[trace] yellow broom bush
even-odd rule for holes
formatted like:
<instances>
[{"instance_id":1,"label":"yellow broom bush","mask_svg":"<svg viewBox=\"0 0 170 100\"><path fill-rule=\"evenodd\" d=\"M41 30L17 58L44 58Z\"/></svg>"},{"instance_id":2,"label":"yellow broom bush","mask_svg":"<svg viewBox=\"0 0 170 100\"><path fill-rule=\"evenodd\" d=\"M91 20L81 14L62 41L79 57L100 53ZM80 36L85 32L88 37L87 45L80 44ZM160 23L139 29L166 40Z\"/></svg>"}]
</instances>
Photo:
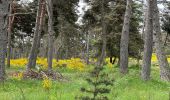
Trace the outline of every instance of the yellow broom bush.
<instances>
[{"instance_id":1,"label":"yellow broom bush","mask_svg":"<svg viewBox=\"0 0 170 100\"><path fill-rule=\"evenodd\" d=\"M58 61L55 59L53 59L53 68L66 68L74 70L79 70L81 71L85 69L86 64L79 58L70 58L72 59L68 59L58 60ZM14 68L25 68L26 64L27 66L28 60L27 58L21 58L19 59L11 59L11 67ZM40 68L45 69L47 69L48 65L47 60L47 58L44 58L38 57L36 62L39 67L40 65ZM111 59L107 58L105 60L107 66L111 68L113 66L110 62L110 60ZM152 62L157 63L157 58L155 53L153 53L152 56ZM168 54L167 58L168 56L168 62L170 62L170 57Z\"/></svg>"},{"instance_id":2,"label":"yellow broom bush","mask_svg":"<svg viewBox=\"0 0 170 100\"><path fill-rule=\"evenodd\" d=\"M56 68L65 67L69 69L78 70L83 70L85 68L86 64L84 63L83 62L80 58L70 58L72 59L67 59L56 61L58 60L53 59L53 68ZM25 58L21 58L19 59L11 59L11 67L16 68L23 68L27 65L28 61L29 60ZM38 57L36 62L38 66L39 66L43 69L47 69L48 65L47 60L47 58L42 58Z\"/></svg>"}]
</instances>

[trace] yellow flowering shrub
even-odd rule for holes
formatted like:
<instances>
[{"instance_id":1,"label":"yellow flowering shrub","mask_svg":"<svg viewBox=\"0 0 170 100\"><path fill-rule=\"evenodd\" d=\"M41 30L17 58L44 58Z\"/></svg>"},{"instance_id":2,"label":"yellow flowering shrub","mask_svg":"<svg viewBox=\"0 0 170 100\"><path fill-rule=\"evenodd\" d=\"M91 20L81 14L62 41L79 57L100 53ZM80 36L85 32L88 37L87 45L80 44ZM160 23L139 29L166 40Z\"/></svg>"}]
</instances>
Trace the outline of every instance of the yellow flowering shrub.
<instances>
[{"instance_id":1,"label":"yellow flowering shrub","mask_svg":"<svg viewBox=\"0 0 170 100\"><path fill-rule=\"evenodd\" d=\"M67 66L69 67L67 68L74 69L83 70L85 68L85 64L82 62L80 58L70 58L72 59L68 60Z\"/></svg>"},{"instance_id":2,"label":"yellow flowering shrub","mask_svg":"<svg viewBox=\"0 0 170 100\"><path fill-rule=\"evenodd\" d=\"M47 77L44 77L42 83L43 87L45 90L49 90L50 89L52 85L52 81Z\"/></svg>"},{"instance_id":3,"label":"yellow flowering shrub","mask_svg":"<svg viewBox=\"0 0 170 100\"><path fill-rule=\"evenodd\" d=\"M28 60L24 58L19 58L21 59L11 59L10 63L13 67L17 67L18 69L18 67L22 68L26 66L28 62Z\"/></svg>"},{"instance_id":4,"label":"yellow flowering shrub","mask_svg":"<svg viewBox=\"0 0 170 100\"><path fill-rule=\"evenodd\" d=\"M152 62L157 62L157 57L155 53L152 54L152 60L151 58Z\"/></svg>"},{"instance_id":5,"label":"yellow flowering shrub","mask_svg":"<svg viewBox=\"0 0 170 100\"><path fill-rule=\"evenodd\" d=\"M152 62L158 62L157 57L155 53L152 54L152 60L151 58ZM170 55L167 55L167 59L169 63L170 61Z\"/></svg>"},{"instance_id":6,"label":"yellow flowering shrub","mask_svg":"<svg viewBox=\"0 0 170 100\"><path fill-rule=\"evenodd\" d=\"M13 79L20 80L23 78L23 73L21 72L17 73L15 73L12 77Z\"/></svg>"},{"instance_id":7,"label":"yellow flowering shrub","mask_svg":"<svg viewBox=\"0 0 170 100\"><path fill-rule=\"evenodd\" d=\"M110 62L110 58L107 58L105 59L106 65L110 68L114 67L113 66L112 62L111 64Z\"/></svg>"},{"instance_id":8,"label":"yellow flowering shrub","mask_svg":"<svg viewBox=\"0 0 170 100\"><path fill-rule=\"evenodd\" d=\"M36 61L36 64L40 66L42 67L40 68L46 69L48 67L47 58L40 58L38 57Z\"/></svg>"},{"instance_id":9,"label":"yellow flowering shrub","mask_svg":"<svg viewBox=\"0 0 170 100\"><path fill-rule=\"evenodd\" d=\"M59 60L58 61L55 59L54 58L52 62L53 64L53 68L66 68L74 70L79 70L81 71L85 69L86 64L79 58L73 58L69 59L65 59ZM27 66L28 60L27 58L21 58L19 59L11 59L11 67L14 68L25 68L26 64ZM47 69L48 65L47 60L47 58L44 58L38 57L36 62L39 67L43 69ZM113 65L110 63L110 59L108 58L106 58L105 61L107 66L111 68L112 68ZM152 62L157 63L157 58L155 53L153 53L152 56ZM168 62L170 62L170 55L168 55L167 58L168 58ZM92 60L91 58L90 61L97 61L97 59ZM132 61L135 59L130 58L130 61Z\"/></svg>"},{"instance_id":10,"label":"yellow flowering shrub","mask_svg":"<svg viewBox=\"0 0 170 100\"><path fill-rule=\"evenodd\" d=\"M56 59L53 59L53 68L56 68L65 67L69 69L78 70L83 70L85 67L86 66L80 58L73 58L69 59L65 59L57 61ZM27 65L28 61L26 58L22 58L18 59L11 59L11 67L22 68L23 68ZM48 65L47 60L47 58L42 58L38 57L36 62L38 66L39 66L43 69L47 69Z\"/></svg>"}]
</instances>

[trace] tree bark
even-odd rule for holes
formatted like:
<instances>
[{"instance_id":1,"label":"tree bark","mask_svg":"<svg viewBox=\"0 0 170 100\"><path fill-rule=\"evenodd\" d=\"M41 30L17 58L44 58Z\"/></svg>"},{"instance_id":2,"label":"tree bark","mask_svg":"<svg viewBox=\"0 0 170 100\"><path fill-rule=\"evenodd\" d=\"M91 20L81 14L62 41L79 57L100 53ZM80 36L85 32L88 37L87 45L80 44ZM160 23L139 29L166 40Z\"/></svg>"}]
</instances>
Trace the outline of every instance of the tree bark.
<instances>
[{"instance_id":1,"label":"tree bark","mask_svg":"<svg viewBox=\"0 0 170 100\"><path fill-rule=\"evenodd\" d=\"M7 35L6 37L7 31L7 23L8 15L9 1L7 0L1 0L0 5L0 81L3 81L4 80L5 72L5 62L6 54L7 40Z\"/></svg>"},{"instance_id":2,"label":"tree bark","mask_svg":"<svg viewBox=\"0 0 170 100\"><path fill-rule=\"evenodd\" d=\"M104 10L105 12L104 5L104 0L101 1L102 7L101 6L102 13L101 11L102 15L101 13L102 20L101 18L102 22L102 49L101 56L100 56L98 61L97 64L98 67L102 67L104 63L104 61L106 54L106 46L107 42L106 37L107 33L106 35L106 26L104 15L105 16Z\"/></svg>"},{"instance_id":3,"label":"tree bark","mask_svg":"<svg viewBox=\"0 0 170 100\"><path fill-rule=\"evenodd\" d=\"M147 9L146 22L144 36L144 51L143 62L142 67L141 76L143 80L148 80L150 79L151 65L151 61L153 42L153 6L154 8L153 3L154 0L147 0Z\"/></svg>"},{"instance_id":4,"label":"tree bark","mask_svg":"<svg viewBox=\"0 0 170 100\"><path fill-rule=\"evenodd\" d=\"M39 50L40 46L41 39L41 35L43 26L45 19L44 21L45 7L45 1L43 0L41 4L42 5L40 18L40 22L39 26L38 37L36 46L37 50L36 48L35 52L33 60L32 58L33 62L32 64L34 64L31 66L35 67L36 66L36 62Z\"/></svg>"},{"instance_id":5,"label":"tree bark","mask_svg":"<svg viewBox=\"0 0 170 100\"><path fill-rule=\"evenodd\" d=\"M10 15L8 19L8 38L7 51L7 67L10 68L10 64L11 54L11 38L12 30L12 26L14 21L15 15ZM13 8L12 10L13 6L13 0L12 0L10 4L10 9L9 13L12 14Z\"/></svg>"},{"instance_id":6,"label":"tree bark","mask_svg":"<svg viewBox=\"0 0 170 100\"><path fill-rule=\"evenodd\" d=\"M129 37L129 33L130 21L132 9L131 5L132 7L132 0L127 0L126 10L125 12L124 23L121 36L120 51L120 73L125 74L128 72L128 51Z\"/></svg>"},{"instance_id":7,"label":"tree bark","mask_svg":"<svg viewBox=\"0 0 170 100\"><path fill-rule=\"evenodd\" d=\"M53 25L53 4L52 0L46 0L46 5L48 16L48 42L49 40L48 44L49 43L48 47L49 45L48 50L48 71L52 71L52 67L53 53L54 45L53 47L54 41L54 37L55 39L54 35L55 33Z\"/></svg>"},{"instance_id":8,"label":"tree bark","mask_svg":"<svg viewBox=\"0 0 170 100\"><path fill-rule=\"evenodd\" d=\"M86 64L89 65L89 40L90 36L89 38L89 32L87 32L87 36L85 37L87 37L86 50Z\"/></svg>"},{"instance_id":9,"label":"tree bark","mask_svg":"<svg viewBox=\"0 0 170 100\"><path fill-rule=\"evenodd\" d=\"M110 59L110 63L112 63L113 65L113 60L111 55Z\"/></svg>"},{"instance_id":10,"label":"tree bark","mask_svg":"<svg viewBox=\"0 0 170 100\"><path fill-rule=\"evenodd\" d=\"M169 34L170 33L167 33L164 44L164 46L166 46Z\"/></svg>"},{"instance_id":11,"label":"tree bark","mask_svg":"<svg viewBox=\"0 0 170 100\"><path fill-rule=\"evenodd\" d=\"M154 18L153 22L154 26L154 37L155 43L156 53L158 61L160 68L160 76L162 80L170 81L170 69L167 58L165 52L163 43L161 34L160 21L159 16L159 12L157 4L157 0L155 0L154 3Z\"/></svg>"},{"instance_id":12,"label":"tree bark","mask_svg":"<svg viewBox=\"0 0 170 100\"><path fill-rule=\"evenodd\" d=\"M39 0L38 3L39 6L38 7L37 12L36 23L34 35L33 42L30 54L28 60L27 71L31 70L30 69L35 67L35 63L36 59L35 61L36 57L35 59L36 55L37 52L36 52L38 48L37 43L38 45L39 40L40 36L39 38L41 32L40 27L41 27L40 22L42 19L40 16L42 15L42 10L43 12L42 8L43 10L43 5L42 4L43 0Z\"/></svg>"}]
</instances>

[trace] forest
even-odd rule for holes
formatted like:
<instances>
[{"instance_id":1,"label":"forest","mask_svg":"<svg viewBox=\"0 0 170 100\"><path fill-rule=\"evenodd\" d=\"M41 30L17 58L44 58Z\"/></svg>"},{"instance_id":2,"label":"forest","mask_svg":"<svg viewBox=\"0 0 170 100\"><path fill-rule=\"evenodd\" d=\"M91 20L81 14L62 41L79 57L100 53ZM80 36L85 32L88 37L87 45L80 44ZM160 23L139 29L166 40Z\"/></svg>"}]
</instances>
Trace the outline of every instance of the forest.
<instances>
[{"instance_id":1,"label":"forest","mask_svg":"<svg viewBox=\"0 0 170 100\"><path fill-rule=\"evenodd\" d=\"M170 100L170 17L170 0L0 0L0 100Z\"/></svg>"}]
</instances>

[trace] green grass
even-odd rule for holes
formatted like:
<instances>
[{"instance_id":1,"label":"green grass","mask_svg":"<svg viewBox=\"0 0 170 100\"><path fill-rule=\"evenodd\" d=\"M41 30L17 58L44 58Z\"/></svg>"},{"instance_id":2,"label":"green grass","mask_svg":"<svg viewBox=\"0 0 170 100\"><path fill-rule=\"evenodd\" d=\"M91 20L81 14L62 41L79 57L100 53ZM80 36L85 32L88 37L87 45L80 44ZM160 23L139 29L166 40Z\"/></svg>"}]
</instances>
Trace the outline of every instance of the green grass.
<instances>
[{"instance_id":1,"label":"green grass","mask_svg":"<svg viewBox=\"0 0 170 100\"><path fill-rule=\"evenodd\" d=\"M49 91L45 91L42 86L42 80L15 80L9 77L5 82L3 85L1 82L0 89L0 100L23 100L24 97L25 99L26 100L75 100L75 96L82 95L81 91L80 93L80 88L83 87L89 87L88 83L84 79L89 76L88 75L87 71L83 72L73 71L61 69L61 73L69 80L65 81L53 81L51 90ZM140 77L140 68L136 66L131 66L129 69L129 74L125 76L120 75L117 67L112 68L108 68L104 71L110 73L110 77L113 77L115 80L114 85L115 86L111 87L112 91L109 95L110 100L169 100L170 87L170 83L161 81L159 78L159 69L155 65L152 69L152 78L151 80L146 82L141 80ZM16 71L18 69L7 69L7 73L8 72Z\"/></svg>"}]
</instances>

